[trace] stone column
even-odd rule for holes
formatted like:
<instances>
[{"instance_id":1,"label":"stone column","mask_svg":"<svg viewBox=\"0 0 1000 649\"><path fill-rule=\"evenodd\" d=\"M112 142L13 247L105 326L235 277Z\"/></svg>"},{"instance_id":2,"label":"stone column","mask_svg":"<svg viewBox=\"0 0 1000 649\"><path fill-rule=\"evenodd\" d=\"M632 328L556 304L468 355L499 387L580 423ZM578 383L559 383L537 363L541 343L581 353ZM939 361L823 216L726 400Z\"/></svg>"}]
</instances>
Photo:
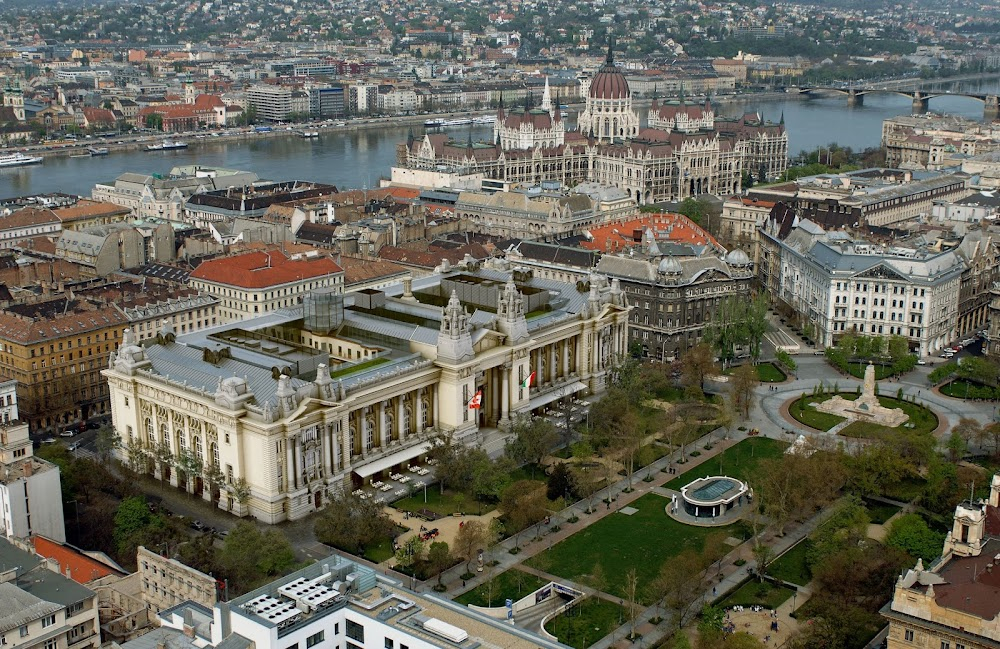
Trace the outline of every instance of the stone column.
<instances>
[{"instance_id":1,"label":"stone column","mask_svg":"<svg viewBox=\"0 0 1000 649\"><path fill-rule=\"evenodd\" d=\"M386 409L386 401L380 401L377 420L378 429L377 436L379 448L384 451L388 445L389 437L389 431L387 430Z\"/></svg>"},{"instance_id":2,"label":"stone column","mask_svg":"<svg viewBox=\"0 0 1000 649\"><path fill-rule=\"evenodd\" d=\"M395 425L398 432L398 441L403 442L406 436L409 431L403 428L404 419L405 401L403 394L402 396L397 397L397 406L396 410L397 412Z\"/></svg>"},{"instance_id":3,"label":"stone column","mask_svg":"<svg viewBox=\"0 0 1000 649\"><path fill-rule=\"evenodd\" d=\"M335 465L335 456L334 445L335 436L332 424L326 423L318 424L320 427L321 452L324 470L323 472L324 478L332 475Z\"/></svg>"},{"instance_id":4,"label":"stone column","mask_svg":"<svg viewBox=\"0 0 1000 649\"><path fill-rule=\"evenodd\" d=\"M570 339L565 339L562 344L562 356L563 376L567 378L570 374L570 367L569 363Z\"/></svg>"},{"instance_id":5,"label":"stone column","mask_svg":"<svg viewBox=\"0 0 1000 649\"><path fill-rule=\"evenodd\" d=\"M346 469L351 466L352 460L350 452L351 447L349 417L349 412L342 415L340 422L340 430L341 446L340 451L342 455L342 468Z\"/></svg>"},{"instance_id":6,"label":"stone column","mask_svg":"<svg viewBox=\"0 0 1000 649\"><path fill-rule=\"evenodd\" d=\"M423 419L424 415L423 408L423 402L424 388L419 388L416 394L415 405L414 411L416 419L414 423L415 431L416 429L419 435L424 433Z\"/></svg>"},{"instance_id":7,"label":"stone column","mask_svg":"<svg viewBox=\"0 0 1000 649\"><path fill-rule=\"evenodd\" d=\"M554 383L557 379L558 370L557 353L555 342L549 346L549 380Z\"/></svg>"},{"instance_id":8,"label":"stone column","mask_svg":"<svg viewBox=\"0 0 1000 649\"><path fill-rule=\"evenodd\" d=\"M539 349L535 351L535 366L536 380L540 385L544 380L542 365L542 360L543 348L539 348Z\"/></svg>"},{"instance_id":9,"label":"stone column","mask_svg":"<svg viewBox=\"0 0 1000 649\"><path fill-rule=\"evenodd\" d=\"M439 414L439 408L440 408L438 392L435 387L430 388L433 406L432 413L432 419L431 424L433 428L440 421ZM467 404L462 404L464 408Z\"/></svg>"},{"instance_id":10,"label":"stone column","mask_svg":"<svg viewBox=\"0 0 1000 649\"><path fill-rule=\"evenodd\" d=\"M509 419L510 387L509 382L511 366L506 363L500 366L499 370L501 374L502 381L501 394L501 424L506 424Z\"/></svg>"},{"instance_id":11,"label":"stone column","mask_svg":"<svg viewBox=\"0 0 1000 649\"><path fill-rule=\"evenodd\" d=\"M295 469L293 456L294 450L294 439L290 437L286 437L286 491L292 491L295 487Z\"/></svg>"}]
</instances>

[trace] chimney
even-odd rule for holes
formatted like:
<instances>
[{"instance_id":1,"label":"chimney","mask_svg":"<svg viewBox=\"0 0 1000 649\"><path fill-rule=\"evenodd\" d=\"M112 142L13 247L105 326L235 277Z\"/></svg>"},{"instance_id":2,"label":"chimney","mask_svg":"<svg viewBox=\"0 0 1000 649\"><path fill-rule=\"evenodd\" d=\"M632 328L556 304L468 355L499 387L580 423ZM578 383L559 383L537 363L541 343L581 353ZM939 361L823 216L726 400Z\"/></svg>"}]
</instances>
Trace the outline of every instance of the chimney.
<instances>
[{"instance_id":1,"label":"chimney","mask_svg":"<svg viewBox=\"0 0 1000 649\"><path fill-rule=\"evenodd\" d=\"M24 462L22 466L23 472L25 478L30 478L33 474L33 462L29 459Z\"/></svg>"}]
</instances>

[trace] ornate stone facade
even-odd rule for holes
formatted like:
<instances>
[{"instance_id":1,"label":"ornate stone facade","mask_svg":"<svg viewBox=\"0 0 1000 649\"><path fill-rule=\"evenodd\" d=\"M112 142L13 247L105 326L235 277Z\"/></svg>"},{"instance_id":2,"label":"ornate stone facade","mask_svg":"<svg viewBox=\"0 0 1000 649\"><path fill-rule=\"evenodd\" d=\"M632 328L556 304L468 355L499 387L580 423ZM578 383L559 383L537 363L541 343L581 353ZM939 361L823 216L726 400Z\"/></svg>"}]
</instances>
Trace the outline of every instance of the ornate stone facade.
<instances>
[{"instance_id":1,"label":"ornate stone facade","mask_svg":"<svg viewBox=\"0 0 1000 649\"><path fill-rule=\"evenodd\" d=\"M512 272L500 262L487 269L472 261L405 295L402 285L345 297L340 323L333 329L309 331L300 306L241 322L231 330L202 332L174 340L173 334L138 345L130 331L104 373L110 388L115 431L121 443L118 455L133 467L218 504L221 508L271 523L300 518L323 507L333 493L360 485L426 455L431 434L450 431L459 442L474 443L481 428L503 427L516 413L529 412L570 394L600 391L613 358L624 353L628 309L621 289L596 275L583 288ZM526 321L526 304L545 314ZM538 384L523 388L524 379L534 370ZM479 409L468 407L475 394L482 395ZM444 309L434 305L450 295Z\"/></svg>"}]
</instances>

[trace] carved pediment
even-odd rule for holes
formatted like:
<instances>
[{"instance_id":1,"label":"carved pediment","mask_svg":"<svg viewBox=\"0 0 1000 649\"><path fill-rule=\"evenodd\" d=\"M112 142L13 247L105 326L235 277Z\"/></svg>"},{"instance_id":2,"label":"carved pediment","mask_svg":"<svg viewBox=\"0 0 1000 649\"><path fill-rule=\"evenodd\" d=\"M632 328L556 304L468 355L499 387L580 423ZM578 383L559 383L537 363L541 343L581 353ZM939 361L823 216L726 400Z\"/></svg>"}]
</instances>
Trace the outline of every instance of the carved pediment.
<instances>
[{"instance_id":1,"label":"carved pediment","mask_svg":"<svg viewBox=\"0 0 1000 649\"><path fill-rule=\"evenodd\" d=\"M865 279L869 278L874 279L886 279L904 281L908 280L891 268L883 264L879 264L875 266L855 275L854 277Z\"/></svg>"}]
</instances>

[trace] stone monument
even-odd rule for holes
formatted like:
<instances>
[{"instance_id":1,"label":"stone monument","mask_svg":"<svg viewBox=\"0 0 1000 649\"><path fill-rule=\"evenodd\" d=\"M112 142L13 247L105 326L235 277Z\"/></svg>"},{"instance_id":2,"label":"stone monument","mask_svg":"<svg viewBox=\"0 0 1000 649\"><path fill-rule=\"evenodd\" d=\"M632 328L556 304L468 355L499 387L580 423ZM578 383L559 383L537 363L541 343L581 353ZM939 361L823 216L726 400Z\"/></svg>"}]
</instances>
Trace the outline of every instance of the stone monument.
<instances>
[{"instance_id":1,"label":"stone monument","mask_svg":"<svg viewBox=\"0 0 1000 649\"><path fill-rule=\"evenodd\" d=\"M870 362L865 371L862 392L858 399L851 401L837 395L814 406L819 411L840 416L850 420L870 421L888 427L896 427L907 421L908 417L901 408L887 408L881 405L876 394L875 368Z\"/></svg>"}]
</instances>

